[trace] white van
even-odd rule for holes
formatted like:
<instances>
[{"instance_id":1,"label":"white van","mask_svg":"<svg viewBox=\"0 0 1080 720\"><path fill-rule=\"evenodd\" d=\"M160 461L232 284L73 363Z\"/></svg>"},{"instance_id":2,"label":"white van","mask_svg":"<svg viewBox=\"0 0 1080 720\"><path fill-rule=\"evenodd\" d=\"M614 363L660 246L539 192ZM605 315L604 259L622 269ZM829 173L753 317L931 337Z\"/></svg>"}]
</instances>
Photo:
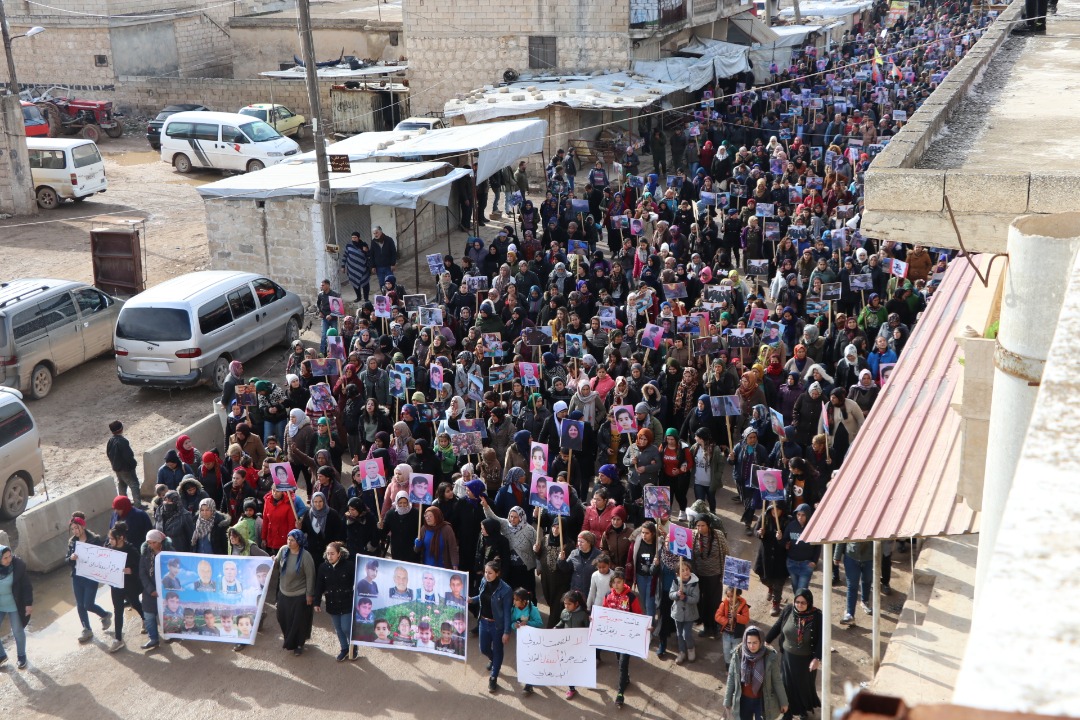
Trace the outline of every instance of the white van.
<instances>
[{"instance_id":1,"label":"white van","mask_svg":"<svg viewBox=\"0 0 1080 720\"><path fill-rule=\"evenodd\" d=\"M249 116L234 113L190 111L175 113L166 119L160 131L161 160L170 164L180 173L187 173L193 168L208 168L231 171L253 172L283 161L299 152L299 145L291 139L284 137L268 124Z\"/></svg>"},{"instance_id":2,"label":"white van","mask_svg":"<svg viewBox=\"0 0 1080 720\"><path fill-rule=\"evenodd\" d=\"M223 271L202 271L176 277L139 294L125 302L117 320L114 341L118 379L124 384L156 388L178 388L207 384L220 391L226 378L230 360L246 361L277 344L289 345L299 338L304 312L301 298L259 274Z\"/></svg>"},{"instance_id":3,"label":"white van","mask_svg":"<svg viewBox=\"0 0 1080 720\"><path fill-rule=\"evenodd\" d=\"M107 192L107 184L104 163L95 143L84 139L27 138L29 161L36 194L37 204L43 209L55 209L64 198L79 202L94 194Z\"/></svg>"}]
</instances>

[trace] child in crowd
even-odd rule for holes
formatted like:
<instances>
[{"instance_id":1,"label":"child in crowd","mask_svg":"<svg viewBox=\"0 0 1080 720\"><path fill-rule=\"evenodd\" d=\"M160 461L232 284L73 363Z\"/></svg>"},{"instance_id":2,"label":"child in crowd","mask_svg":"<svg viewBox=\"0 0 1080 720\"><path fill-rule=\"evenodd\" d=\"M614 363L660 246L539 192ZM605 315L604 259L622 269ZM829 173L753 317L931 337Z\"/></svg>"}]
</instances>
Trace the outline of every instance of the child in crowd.
<instances>
[{"instance_id":1,"label":"child in crowd","mask_svg":"<svg viewBox=\"0 0 1080 720\"><path fill-rule=\"evenodd\" d=\"M750 620L750 607L748 603L742 596L742 590L729 587L725 589L724 598L715 615L715 619L722 632L724 662L726 663L734 650L741 642L743 634ZM734 616L732 610L734 604Z\"/></svg>"},{"instance_id":2,"label":"child in crowd","mask_svg":"<svg viewBox=\"0 0 1080 720\"><path fill-rule=\"evenodd\" d=\"M519 588L514 591L513 598L513 607L511 612L512 626L515 631L524 626L539 628L543 628L544 626L539 610L531 600L529 591L524 588ZM526 684L523 689L523 694L530 695L533 691L533 685Z\"/></svg>"},{"instance_id":3,"label":"child in crowd","mask_svg":"<svg viewBox=\"0 0 1080 720\"><path fill-rule=\"evenodd\" d=\"M603 605L604 599L610 591L611 571L611 559L608 554L602 553L594 560L595 572L591 575L589 592L587 600L587 606L590 612L594 607Z\"/></svg>"},{"instance_id":4,"label":"child in crowd","mask_svg":"<svg viewBox=\"0 0 1080 720\"><path fill-rule=\"evenodd\" d=\"M697 606L700 599L699 581L688 563L680 563L678 583L673 583L669 596L672 601L671 616L675 623L679 649L675 663L680 665L685 661L694 662L696 658L693 626L699 615Z\"/></svg>"},{"instance_id":5,"label":"child in crowd","mask_svg":"<svg viewBox=\"0 0 1080 720\"><path fill-rule=\"evenodd\" d=\"M610 583L611 589L603 603L602 607L641 614L642 608L636 595L625 581L624 570L619 568L612 571L612 575ZM619 669L619 682L615 702L616 707L622 708L624 704L624 694L629 682L629 667L630 655L625 653L616 653Z\"/></svg>"},{"instance_id":6,"label":"child in crowd","mask_svg":"<svg viewBox=\"0 0 1080 720\"><path fill-rule=\"evenodd\" d=\"M565 593L562 598L563 608L560 617L560 621L555 625L555 629L589 628L589 617L585 607L585 600L579 591L572 590ZM577 694L574 686L570 686L565 696L567 700L573 699Z\"/></svg>"}]
</instances>

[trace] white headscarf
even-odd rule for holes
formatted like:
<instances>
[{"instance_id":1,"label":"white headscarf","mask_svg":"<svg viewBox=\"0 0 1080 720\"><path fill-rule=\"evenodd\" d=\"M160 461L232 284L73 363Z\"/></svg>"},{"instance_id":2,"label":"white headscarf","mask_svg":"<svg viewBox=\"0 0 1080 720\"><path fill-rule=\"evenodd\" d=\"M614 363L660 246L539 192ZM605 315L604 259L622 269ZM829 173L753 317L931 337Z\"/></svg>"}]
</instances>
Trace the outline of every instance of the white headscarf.
<instances>
[{"instance_id":1,"label":"white headscarf","mask_svg":"<svg viewBox=\"0 0 1080 720\"><path fill-rule=\"evenodd\" d=\"M305 425L309 424L310 421L303 409L297 408L293 408L290 412L290 422L288 428L289 437L294 437L299 430Z\"/></svg>"}]
</instances>

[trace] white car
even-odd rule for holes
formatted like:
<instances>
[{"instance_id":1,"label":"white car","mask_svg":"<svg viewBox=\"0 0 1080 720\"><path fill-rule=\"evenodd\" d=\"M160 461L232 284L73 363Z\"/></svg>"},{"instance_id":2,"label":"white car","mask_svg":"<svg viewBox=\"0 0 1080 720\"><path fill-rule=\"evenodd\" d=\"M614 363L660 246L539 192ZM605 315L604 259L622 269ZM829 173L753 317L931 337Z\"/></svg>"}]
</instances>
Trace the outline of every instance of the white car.
<instances>
[{"instance_id":1,"label":"white car","mask_svg":"<svg viewBox=\"0 0 1080 720\"><path fill-rule=\"evenodd\" d=\"M30 495L34 494L36 486L44 477L44 468L37 425L23 401L21 393L15 389L0 387L0 484L0 519L12 520L25 510Z\"/></svg>"},{"instance_id":2,"label":"white car","mask_svg":"<svg viewBox=\"0 0 1080 720\"><path fill-rule=\"evenodd\" d=\"M165 120L160 133L161 159L170 164L180 173L190 172L194 168L202 168L244 172L254 172L283 161L299 152L299 145L291 139L284 137L268 124L246 115L219 112L191 111L176 113Z\"/></svg>"},{"instance_id":3,"label":"white car","mask_svg":"<svg viewBox=\"0 0 1080 720\"><path fill-rule=\"evenodd\" d=\"M84 139L43 138L27 138L28 157L38 205L43 209L55 209L64 198L79 202L94 194L106 192L108 185L103 161L95 143Z\"/></svg>"}]
</instances>

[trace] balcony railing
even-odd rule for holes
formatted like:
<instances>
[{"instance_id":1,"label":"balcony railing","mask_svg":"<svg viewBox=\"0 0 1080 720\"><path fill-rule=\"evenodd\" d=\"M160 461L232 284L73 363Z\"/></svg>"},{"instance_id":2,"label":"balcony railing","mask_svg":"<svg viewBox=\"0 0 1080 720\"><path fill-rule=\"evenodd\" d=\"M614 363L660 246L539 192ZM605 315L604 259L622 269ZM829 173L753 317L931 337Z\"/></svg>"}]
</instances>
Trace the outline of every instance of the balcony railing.
<instances>
[{"instance_id":1,"label":"balcony railing","mask_svg":"<svg viewBox=\"0 0 1080 720\"><path fill-rule=\"evenodd\" d=\"M630 0L630 29L638 29L656 27L665 27L679 23L687 19L687 5L689 0ZM716 0L710 0L715 4Z\"/></svg>"}]
</instances>

